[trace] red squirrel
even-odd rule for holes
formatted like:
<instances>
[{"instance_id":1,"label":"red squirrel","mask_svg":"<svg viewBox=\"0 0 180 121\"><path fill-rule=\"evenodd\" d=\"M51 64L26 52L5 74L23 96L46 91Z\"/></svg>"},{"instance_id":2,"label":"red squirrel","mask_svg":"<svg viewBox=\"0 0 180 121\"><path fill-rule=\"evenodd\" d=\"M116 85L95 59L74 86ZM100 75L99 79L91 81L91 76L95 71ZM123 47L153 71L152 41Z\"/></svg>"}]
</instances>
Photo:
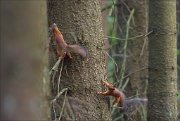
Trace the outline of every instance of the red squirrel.
<instances>
[{"instance_id":1,"label":"red squirrel","mask_svg":"<svg viewBox=\"0 0 180 121\"><path fill-rule=\"evenodd\" d=\"M72 58L71 53L71 52L81 55L84 59L87 55L87 50L83 47L79 45L68 45L65 41L63 37L63 36L55 23L51 26L52 31L56 41L57 45L57 53L59 57L65 57L66 53L69 57L70 58Z\"/></svg>"},{"instance_id":2,"label":"red squirrel","mask_svg":"<svg viewBox=\"0 0 180 121\"><path fill-rule=\"evenodd\" d=\"M117 104L117 106L123 107L124 102L125 100L125 96L123 92L114 87L115 86L111 84L106 81L102 81L102 84L108 88L108 90L104 92L97 92L98 94L106 96L111 96L115 97L115 99L113 103L113 105Z\"/></svg>"}]
</instances>

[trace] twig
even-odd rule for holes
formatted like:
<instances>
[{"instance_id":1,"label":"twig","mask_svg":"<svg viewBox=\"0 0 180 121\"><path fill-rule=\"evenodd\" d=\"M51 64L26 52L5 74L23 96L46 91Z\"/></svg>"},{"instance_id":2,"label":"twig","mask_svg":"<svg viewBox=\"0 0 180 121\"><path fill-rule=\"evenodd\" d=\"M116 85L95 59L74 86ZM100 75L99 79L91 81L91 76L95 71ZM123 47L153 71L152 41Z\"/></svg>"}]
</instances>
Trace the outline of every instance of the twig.
<instances>
[{"instance_id":1,"label":"twig","mask_svg":"<svg viewBox=\"0 0 180 121\"><path fill-rule=\"evenodd\" d=\"M121 40L131 40L143 37L145 37L152 33L154 31L151 31L145 34L141 35L139 35L134 37L126 38L128 39L124 38L120 38L108 36L106 36L105 40L107 38Z\"/></svg>"},{"instance_id":2,"label":"twig","mask_svg":"<svg viewBox=\"0 0 180 121\"><path fill-rule=\"evenodd\" d=\"M145 94L146 96L146 93L141 93L143 94L138 94L125 98L128 99L133 99L134 98Z\"/></svg>"},{"instance_id":3,"label":"twig","mask_svg":"<svg viewBox=\"0 0 180 121\"><path fill-rule=\"evenodd\" d=\"M59 94L60 88L59 87L60 87L61 75L62 70L63 66L63 62L65 61L62 61L62 63L59 74L58 82L58 90L57 90Z\"/></svg>"},{"instance_id":4,"label":"twig","mask_svg":"<svg viewBox=\"0 0 180 121\"><path fill-rule=\"evenodd\" d=\"M114 59L105 51L103 51L113 62L115 65L117 70L115 71L118 72L118 66Z\"/></svg>"},{"instance_id":5,"label":"twig","mask_svg":"<svg viewBox=\"0 0 180 121\"><path fill-rule=\"evenodd\" d=\"M62 58L60 56L58 60L59 61L57 61L50 71L49 74L50 75L51 75L53 71L57 71L59 64L60 63Z\"/></svg>"},{"instance_id":6,"label":"twig","mask_svg":"<svg viewBox=\"0 0 180 121\"><path fill-rule=\"evenodd\" d=\"M129 78L127 79L126 80L122 87L121 88L122 92L123 91L129 82Z\"/></svg>"},{"instance_id":7,"label":"twig","mask_svg":"<svg viewBox=\"0 0 180 121\"><path fill-rule=\"evenodd\" d=\"M112 108L123 109L123 107L113 106L111 106Z\"/></svg>"},{"instance_id":8,"label":"twig","mask_svg":"<svg viewBox=\"0 0 180 121\"><path fill-rule=\"evenodd\" d=\"M76 119L72 109L69 102L68 98L66 99L67 101L66 100L67 104L66 102L67 106L67 107L69 110L70 116L72 116L72 120L75 121L75 119Z\"/></svg>"},{"instance_id":9,"label":"twig","mask_svg":"<svg viewBox=\"0 0 180 121\"><path fill-rule=\"evenodd\" d=\"M61 90L51 102L52 103L53 103L66 91L67 93L68 88L65 88Z\"/></svg>"},{"instance_id":10,"label":"twig","mask_svg":"<svg viewBox=\"0 0 180 121\"><path fill-rule=\"evenodd\" d=\"M127 38L129 39L133 40L132 39L142 38L140 37L145 37L152 33L154 31L151 31L147 33L147 34L135 36L136 37Z\"/></svg>"},{"instance_id":11,"label":"twig","mask_svg":"<svg viewBox=\"0 0 180 121\"><path fill-rule=\"evenodd\" d=\"M124 56L122 64L121 70L120 74L121 72L121 76L119 77L121 77L118 88L122 85L122 81L124 76L125 71L125 67L126 61L127 60L125 56L127 55L126 48L127 50L128 42L129 31L131 19L134 13L134 9L133 9L130 14L129 18L127 22L126 33L125 41L123 49L124 50L123 54Z\"/></svg>"},{"instance_id":12,"label":"twig","mask_svg":"<svg viewBox=\"0 0 180 121\"><path fill-rule=\"evenodd\" d=\"M54 114L54 118L58 117L56 116L56 112L54 107L54 103L53 102L52 106Z\"/></svg>"},{"instance_id":13,"label":"twig","mask_svg":"<svg viewBox=\"0 0 180 121\"><path fill-rule=\"evenodd\" d=\"M66 100L67 90L66 90L63 103L61 112L60 113L59 121L60 121L60 120L62 116L62 115L65 105Z\"/></svg>"},{"instance_id":14,"label":"twig","mask_svg":"<svg viewBox=\"0 0 180 121\"><path fill-rule=\"evenodd\" d=\"M142 68L133 72L128 74L121 79L124 79L135 73L143 70L148 69L148 67L143 67L145 68Z\"/></svg>"},{"instance_id":15,"label":"twig","mask_svg":"<svg viewBox=\"0 0 180 121\"><path fill-rule=\"evenodd\" d=\"M129 7L124 1L125 0L121 0L121 1L127 9L128 12L131 13L131 11ZM134 26L135 24L134 17L132 15L132 20ZM126 22L126 19L125 20Z\"/></svg>"},{"instance_id":16,"label":"twig","mask_svg":"<svg viewBox=\"0 0 180 121\"><path fill-rule=\"evenodd\" d=\"M123 118L123 115L121 115L117 117L112 121L118 121Z\"/></svg>"},{"instance_id":17,"label":"twig","mask_svg":"<svg viewBox=\"0 0 180 121\"><path fill-rule=\"evenodd\" d=\"M53 86L54 88L54 81L56 73L62 58L60 56L57 62L56 62L52 68L49 73L50 76L54 70L55 74L54 72L52 78Z\"/></svg>"},{"instance_id":18,"label":"twig","mask_svg":"<svg viewBox=\"0 0 180 121\"><path fill-rule=\"evenodd\" d=\"M101 12L103 12L108 9L112 8L113 5L117 7L121 5L117 3L114 4L112 4L108 5L101 9Z\"/></svg>"},{"instance_id":19,"label":"twig","mask_svg":"<svg viewBox=\"0 0 180 121\"><path fill-rule=\"evenodd\" d=\"M139 56L139 58L142 56L145 48L146 42L147 42L145 38L144 41L141 51L141 52Z\"/></svg>"},{"instance_id":20,"label":"twig","mask_svg":"<svg viewBox=\"0 0 180 121\"><path fill-rule=\"evenodd\" d=\"M114 0L111 1L113 2L113 7L112 7L114 11L114 20L113 20L113 28L112 28L112 33L113 33L113 31L115 27L115 21L116 21L116 17L118 16L115 13L116 13L116 8L115 8L115 4L117 3ZM112 14L111 14L112 15ZM112 35L112 34L111 34Z\"/></svg>"}]
</instances>

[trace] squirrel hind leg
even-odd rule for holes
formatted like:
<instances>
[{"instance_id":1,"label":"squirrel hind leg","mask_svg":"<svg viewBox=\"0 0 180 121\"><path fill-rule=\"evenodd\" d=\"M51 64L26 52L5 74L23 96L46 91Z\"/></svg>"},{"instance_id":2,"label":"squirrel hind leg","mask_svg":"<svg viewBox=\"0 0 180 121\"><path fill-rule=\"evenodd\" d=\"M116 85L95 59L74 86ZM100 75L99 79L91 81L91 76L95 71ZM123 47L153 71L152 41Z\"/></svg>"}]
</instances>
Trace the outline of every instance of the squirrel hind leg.
<instances>
[{"instance_id":1,"label":"squirrel hind leg","mask_svg":"<svg viewBox=\"0 0 180 121\"><path fill-rule=\"evenodd\" d=\"M114 106L118 105L117 104L117 98L115 98L112 104Z\"/></svg>"},{"instance_id":2,"label":"squirrel hind leg","mask_svg":"<svg viewBox=\"0 0 180 121\"><path fill-rule=\"evenodd\" d=\"M123 107L123 99L122 101L121 97L117 97L119 98L115 98L114 102L113 100L113 105L117 105L119 107Z\"/></svg>"}]
</instances>

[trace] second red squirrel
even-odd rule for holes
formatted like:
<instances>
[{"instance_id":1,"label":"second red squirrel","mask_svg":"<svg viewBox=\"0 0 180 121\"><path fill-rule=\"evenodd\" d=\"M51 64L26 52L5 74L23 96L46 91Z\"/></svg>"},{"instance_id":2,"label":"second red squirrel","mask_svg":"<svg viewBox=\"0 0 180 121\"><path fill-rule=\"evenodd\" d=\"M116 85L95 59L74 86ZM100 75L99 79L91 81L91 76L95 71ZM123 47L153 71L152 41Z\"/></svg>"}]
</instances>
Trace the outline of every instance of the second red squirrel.
<instances>
[{"instance_id":1,"label":"second red squirrel","mask_svg":"<svg viewBox=\"0 0 180 121\"><path fill-rule=\"evenodd\" d=\"M98 94L106 96L111 96L115 97L115 99L113 103L113 105L117 104L117 106L123 107L123 105L125 101L125 94L121 91L114 87L114 85L111 85L113 84L106 82L108 81L102 81L102 84L108 88L108 90L104 92L97 92Z\"/></svg>"},{"instance_id":2,"label":"second red squirrel","mask_svg":"<svg viewBox=\"0 0 180 121\"><path fill-rule=\"evenodd\" d=\"M87 51L85 48L79 45L70 45L66 43L63 37L63 36L55 23L51 26L51 27L53 35L54 35L57 45L57 53L59 57L64 57L66 54L70 57L68 58L72 58L71 56L71 52L81 55L83 58L87 57L88 52Z\"/></svg>"}]
</instances>

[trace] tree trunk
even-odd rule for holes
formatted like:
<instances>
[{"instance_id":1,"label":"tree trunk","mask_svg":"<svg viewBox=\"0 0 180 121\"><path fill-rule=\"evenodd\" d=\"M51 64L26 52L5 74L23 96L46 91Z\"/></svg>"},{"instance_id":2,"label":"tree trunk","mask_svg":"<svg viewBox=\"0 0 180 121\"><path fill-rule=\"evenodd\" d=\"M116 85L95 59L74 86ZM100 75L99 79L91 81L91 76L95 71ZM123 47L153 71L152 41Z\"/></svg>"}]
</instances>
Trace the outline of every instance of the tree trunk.
<instances>
[{"instance_id":1,"label":"tree trunk","mask_svg":"<svg viewBox=\"0 0 180 121\"><path fill-rule=\"evenodd\" d=\"M120 43L116 45L115 51L118 55L119 54L123 55L122 60L120 56L115 58L120 68L118 69L122 71L117 75L119 79L122 79L120 85L121 83L121 87L125 84L128 78L129 78L129 82L125 88L125 93L128 99L128 97L136 96L144 98L146 96L147 80L148 72L147 74L148 56L148 50L147 33L147 25L148 21L147 12L147 1L145 0L131 1L133 0L118 0L117 3L117 23L118 21L117 28L117 37L125 39L118 42ZM138 109L139 108L136 109L137 106L133 106L136 108L131 108L131 107L127 108L124 112L125 115L128 115L127 120L131 121L129 120L137 121L144 120L145 116L144 114L143 116L144 111L142 110L145 110L143 106ZM131 19L130 26L128 29L127 22L133 9L135 10L132 18ZM120 115L118 112L113 118L119 117ZM123 48L126 42L127 40L127 47ZM124 51L127 51L125 56ZM136 103L131 103L132 106ZM132 101L137 102L139 101L134 101L132 98ZM126 75L130 75L128 76L126 78ZM122 74L124 71L124 75ZM131 110L134 109L134 111ZM130 39L127 38L132 38Z\"/></svg>"},{"instance_id":2,"label":"tree trunk","mask_svg":"<svg viewBox=\"0 0 180 121\"><path fill-rule=\"evenodd\" d=\"M127 27L126 24L130 14L131 10L134 9L135 11L133 15L131 25L130 25L128 38L130 38L134 37L134 39L128 39L127 53L126 74L134 73L127 77L130 78L130 83L128 84L127 91L127 95L129 96L136 95L138 91L138 93L145 93L146 82L147 78L147 71L146 71L148 60L148 53L147 55L148 50L147 45L148 45L147 38L146 33L147 35L147 5L146 0L134 1L128 0L123 2L121 1L118 2L118 24L119 26L117 27L118 35L121 38L125 38L127 33L126 32Z\"/></svg>"},{"instance_id":3,"label":"tree trunk","mask_svg":"<svg viewBox=\"0 0 180 121\"><path fill-rule=\"evenodd\" d=\"M108 107L105 99L98 95L96 91L101 90L100 81L106 79L106 67L105 62L106 64L105 56L102 50L104 46L102 26L101 13L99 2L98 0L69 0L71 1L63 0L55 0L53 1L49 1L48 5L49 21L49 25L55 22L61 30L66 42L72 44L74 43L79 44L87 48L89 56L85 59L83 59L77 55L72 55L72 59L66 58L64 60L64 65L62 70L61 79L61 83L60 85L61 89L68 88L66 99L67 99L62 116L64 120L72 119L83 120L111 120L110 112L108 111ZM57 105L60 105L60 109L62 109L63 104L61 103L65 99L62 97ZM68 109L68 104L70 105ZM57 80L54 81L57 82ZM52 117L57 118L58 117Z\"/></svg>"},{"instance_id":4,"label":"tree trunk","mask_svg":"<svg viewBox=\"0 0 180 121\"><path fill-rule=\"evenodd\" d=\"M132 96L134 95L145 96L147 84L147 80L148 72L147 74L148 58L148 49L147 32L148 25L147 8L147 4L146 0L142 0L134 1L128 0L127 3L128 7L135 10L133 17L131 26L129 30L129 37L137 37L136 39L128 40L127 52L128 50L127 68L127 74L134 73L129 76L130 82L128 87L127 85L127 95ZM142 36L140 37L137 36Z\"/></svg>"},{"instance_id":5,"label":"tree trunk","mask_svg":"<svg viewBox=\"0 0 180 121\"><path fill-rule=\"evenodd\" d=\"M178 30L176 31L178 31L177 42L177 47L179 52L180 50L180 1L177 1L177 7L176 5L177 11L177 26ZM178 72L178 81L179 79L178 84L178 88L180 91L180 54L178 54L177 61L178 67L179 65Z\"/></svg>"},{"instance_id":6,"label":"tree trunk","mask_svg":"<svg viewBox=\"0 0 180 121\"><path fill-rule=\"evenodd\" d=\"M177 1L177 9L176 7L177 11L177 23L178 27L177 25L178 31L177 29L178 33L177 40L177 47L179 52L180 50L180 1ZM180 93L180 52L177 57L178 71L178 89ZM180 98L178 95L178 112L179 112L178 116L178 120L180 120ZM178 94L180 94L179 92Z\"/></svg>"},{"instance_id":7,"label":"tree trunk","mask_svg":"<svg viewBox=\"0 0 180 121\"><path fill-rule=\"evenodd\" d=\"M166 1L168 0L161 0L157 1L151 0L149 2L149 31L153 30L153 33L149 35L149 73L148 96L148 120L151 121L177 121L177 66L176 43L177 38L176 23L176 0Z\"/></svg>"},{"instance_id":8,"label":"tree trunk","mask_svg":"<svg viewBox=\"0 0 180 121\"><path fill-rule=\"evenodd\" d=\"M45 0L37 1L6 1L0 1L1 13L1 50L1 96L0 94L1 106L0 119L3 120L50 120L50 112L49 105L46 98L49 94L49 80L47 74L48 55L45 51L45 47L47 38L47 6Z\"/></svg>"}]
</instances>

